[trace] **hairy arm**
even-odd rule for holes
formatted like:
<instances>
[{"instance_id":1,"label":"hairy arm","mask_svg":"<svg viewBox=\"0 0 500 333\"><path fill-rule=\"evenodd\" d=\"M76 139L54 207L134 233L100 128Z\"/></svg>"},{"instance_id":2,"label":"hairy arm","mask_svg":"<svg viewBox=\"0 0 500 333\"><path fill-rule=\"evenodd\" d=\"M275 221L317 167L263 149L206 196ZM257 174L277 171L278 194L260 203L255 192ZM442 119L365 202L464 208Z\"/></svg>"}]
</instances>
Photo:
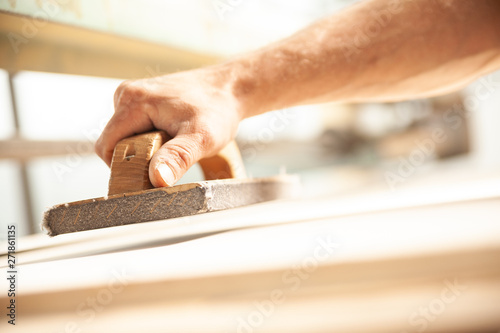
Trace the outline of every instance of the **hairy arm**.
<instances>
[{"instance_id":1,"label":"hairy arm","mask_svg":"<svg viewBox=\"0 0 500 333\"><path fill-rule=\"evenodd\" d=\"M235 93L251 105L248 113L252 114L293 105L330 101L349 102L398 100L436 95L455 90L477 78L500 67L500 1L468 1L377 0L366 1L325 19L282 41L229 63L228 66L240 67L236 77Z\"/></svg>"},{"instance_id":2,"label":"hairy arm","mask_svg":"<svg viewBox=\"0 0 500 333\"><path fill-rule=\"evenodd\" d=\"M322 20L288 38L256 51L214 66L152 78L125 82L115 92L115 113L96 144L96 152L109 164L114 146L122 138L156 128L166 130L173 138L156 153L150 164L150 179L155 186L171 186L199 159L213 155L233 138L241 120L267 111L297 105L331 101L346 102L399 100L437 95L458 89L476 78L500 67L500 0L368 0Z\"/></svg>"}]
</instances>

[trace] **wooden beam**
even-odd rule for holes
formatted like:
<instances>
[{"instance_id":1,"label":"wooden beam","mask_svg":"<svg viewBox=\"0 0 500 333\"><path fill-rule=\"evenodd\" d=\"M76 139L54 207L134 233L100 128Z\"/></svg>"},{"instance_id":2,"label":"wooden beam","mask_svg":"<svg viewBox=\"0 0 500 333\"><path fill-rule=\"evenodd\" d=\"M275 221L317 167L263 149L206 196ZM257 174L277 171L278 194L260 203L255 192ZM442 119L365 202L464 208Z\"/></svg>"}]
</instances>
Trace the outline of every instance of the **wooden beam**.
<instances>
[{"instance_id":1,"label":"wooden beam","mask_svg":"<svg viewBox=\"0 0 500 333\"><path fill-rule=\"evenodd\" d=\"M77 141L65 140L59 141L14 139L0 141L0 159L15 159L21 161L26 161L35 158L53 156L60 156L77 153L80 155L89 155L94 154L94 144L89 141Z\"/></svg>"},{"instance_id":2,"label":"wooden beam","mask_svg":"<svg viewBox=\"0 0 500 333\"><path fill-rule=\"evenodd\" d=\"M153 43L53 22L46 22L44 26L37 29L27 36L26 31L27 17L8 13L0 12L0 67L12 72L23 70L39 71L107 77L126 78L137 78L148 77L213 64L219 61L218 57L193 52Z\"/></svg>"},{"instance_id":3,"label":"wooden beam","mask_svg":"<svg viewBox=\"0 0 500 333\"><path fill-rule=\"evenodd\" d=\"M253 327L262 332L390 332L417 331L425 320L426 332L493 332L500 324L497 305L500 299L500 228L496 221L499 211L498 198L323 219L306 219L274 226L247 228L219 233L172 244L146 243L144 248L95 256L32 264L27 264L20 260L21 292L16 300L21 332L62 332L70 322L74 330L105 332L112 326L123 332L135 332L145 323L152 323L147 330L151 332L162 332L166 326L178 332L251 332ZM267 205L266 213L272 221L303 203L298 201ZM205 225L220 220L234 221L245 216L233 209L231 217L216 213L206 216ZM172 231L157 227L151 233L164 233L164 242ZM7 307L10 301L6 294L0 296L0 306ZM92 310L97 314L90 321L85 314ZM426 320L420 309L433 316ZM50 278L40 279L46 272L50 272ZM96 301L99 312L88 301ZM0 272L6 276L8 268L1 268ZM189 227L189 221L184 220L183 227ZM142 322L137 320L137 313L141 313Z\"/></svg>"},{"instance_id":4,"label":"wooden beam","mask_svg":"<svg viewBox=\"0 0 500 333\"><path fill-rule=\"evenodd\" d=\"M481 200L500 200L500 181L489 178L489 180L462 183L457 186L434 187L423 191L415 189L404 192L394 193L375 192L351 197L317 198L300 200L300 205L287 201L274 202L222 211L214 213L146 223L134 224L67 234L52 238L39 234L24 238L17 249L17 258L24 264L85 256L109 252L145 247L149 244L164 245L173 244L183 240L201 237L205 235L255 227L296 223L303 221L337 220L347 216L353 218L379 214L384 212L399 211L401 216L407 215L411 216L417 211L425 209L440 209L440 206L448 206L450 212L457 210L467 210L467 206ZM0 247L0 267L7 266L6 247ZM450 226L457 222L449 220Z\"/></svg>"}]
</instances>

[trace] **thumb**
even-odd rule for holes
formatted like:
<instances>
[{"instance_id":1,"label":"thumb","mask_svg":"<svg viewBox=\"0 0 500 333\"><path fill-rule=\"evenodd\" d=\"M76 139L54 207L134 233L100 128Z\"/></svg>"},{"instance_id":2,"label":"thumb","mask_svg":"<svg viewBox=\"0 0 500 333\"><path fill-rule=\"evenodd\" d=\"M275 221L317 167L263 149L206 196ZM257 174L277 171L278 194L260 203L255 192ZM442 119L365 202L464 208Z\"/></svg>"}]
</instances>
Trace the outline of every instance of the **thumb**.
<instances>
[{"instance_id":1,"label":"thumb","mask_svg":"<svg viewBox=\"0 0 500 333\"><path fill-rule=\"evenodd\" d=\"M156 187L172 186L186 173L188 169L206 154L205 150L199 136L186 134L177 136L164 144L154 155L151 160L149 168L149 175L151 183Z\"/></svg>"}]
</instances>

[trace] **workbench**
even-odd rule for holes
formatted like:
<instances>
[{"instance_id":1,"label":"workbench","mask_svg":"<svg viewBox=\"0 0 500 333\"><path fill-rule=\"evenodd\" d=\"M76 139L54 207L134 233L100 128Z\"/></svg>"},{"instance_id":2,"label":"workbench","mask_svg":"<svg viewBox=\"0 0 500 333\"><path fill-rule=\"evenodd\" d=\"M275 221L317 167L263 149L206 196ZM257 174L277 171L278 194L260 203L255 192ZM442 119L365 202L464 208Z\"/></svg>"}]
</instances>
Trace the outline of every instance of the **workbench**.
<instances>
[{"instance_id":1,"label":"workbench","mask_svg":"<svg viewBox=\"0 0 500 333\"><path fill-rule=\"evenodd\" d=\"M395 192L376 192L344 197L339 196L280 201L182 218L88 231L49 238L39 235L18 239L17 332L135 332L139 331L158 332L362 332L494 332L500 325L500 178L487 178L440 186L411 187ZM6 255L0 258L2 275L7 276ZM0 299L0 306L5 309L9 301L4 292ZM2 333L7 325L5 318L0 324ZM2 278L2 290L6 290L7 281Z\"/></svg>"}]
</instances>

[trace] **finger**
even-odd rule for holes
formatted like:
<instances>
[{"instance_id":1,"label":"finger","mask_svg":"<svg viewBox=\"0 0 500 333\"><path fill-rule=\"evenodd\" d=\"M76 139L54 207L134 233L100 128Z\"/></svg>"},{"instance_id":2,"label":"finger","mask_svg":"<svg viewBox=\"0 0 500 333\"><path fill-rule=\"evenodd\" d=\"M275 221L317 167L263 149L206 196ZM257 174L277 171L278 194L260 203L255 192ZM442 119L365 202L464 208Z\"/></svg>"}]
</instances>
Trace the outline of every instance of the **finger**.
<instances>
[{"instance_id":1,"label":"finger","mask_svg":"<svg viewBox=\"0 0 500 333\"><path fill-rule=\"evenodd\" d=\"M120 84L115 91L113 98L113 99L115 110L118 106L118 102L122 94L124 89L123 89L125 81Z\"/></svg>"},{"instance_id":2,"label":"finger","mask_svg":"<svg viewBox=\"0 0 500 333\"><path fill-rule=\"evenodd\" d=\"M115 147L118 142L123 139L138 133L142 133L154 129L152 122L146 114L142 112L137 112L135 113L131 112L127 109L122 109L115 113L110 120L96 142L95 147L96 152L104 161L110 167L113 153Z\"/></svg>"},{"instance_id":3,"label":"finger","mask_svg":"<svg viewBox=\"0 0 500 333\"><path fill-rule=\"evenodd\" d=\"M206 150L199 135L191 134L179 135L166 143L157 151L151 160L149 170L150 182L156 187L172 186L184 175L191 166L197 162L207 154Z\"/></svg>"}]
</instances>

